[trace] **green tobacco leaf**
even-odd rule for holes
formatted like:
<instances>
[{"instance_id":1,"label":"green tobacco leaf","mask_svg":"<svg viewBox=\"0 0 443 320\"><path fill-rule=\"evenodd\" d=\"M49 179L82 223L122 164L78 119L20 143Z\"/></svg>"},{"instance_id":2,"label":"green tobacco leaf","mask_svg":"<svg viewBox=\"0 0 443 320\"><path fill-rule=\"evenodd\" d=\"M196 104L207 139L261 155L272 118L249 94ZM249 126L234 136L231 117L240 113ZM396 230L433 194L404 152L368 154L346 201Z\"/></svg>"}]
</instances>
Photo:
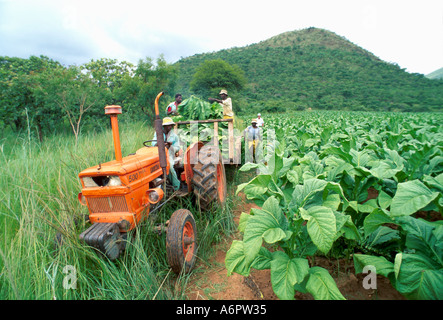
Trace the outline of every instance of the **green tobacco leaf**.
<instances>
[{"instance_id":1,"label":"green tobacco leaf","mask_svg":"<svg viewBox=\"0 0 443 320\"><path fill-rule=\"evenodd\" d=\"M388 227L384 226L379 226L376 230L366 236L364 240L363 244L370 247L381 246L382 244L385 248L389 243L393 244L392 243L401 239L400 235L398 230L394 230Z\"/></svg>"},{"instance_id":2,"label":"green tobacco leaf","mask_svg":"<svg viewBox=\"0 0 443 320\"><path fill-rule=\"evenodd\" d=\"M246 260L246 256L244 248L244 244L242 241L234 240L231 246L226 255L225 261L225 265L227 270L227 275L230 276L234 272L248 277L250 270L250 264Z\"/></svg>"},{"instance_id":3,"label":"green tobacco leaf","mask_svg":"<svg viewBox=\"0 0 443 320\"><path fill-rule=\"evenodd\" d=\"M240 216L238 227L238 229L239 231L244 233L244 231L246 227L248 219L252 216L251 215L247 213L242 212Z\"/></svg>"},{"instance_id":4,"label":"green tobacco leaf","mask_svg":"<svg viewBox=\"0 0 443 320\"><path fill-rule=\"evenodd\" d=\"M410 215L425 207L436 198L439 194L439 192L433 192L428 188L419 180L407 181L409 182L399 183L398 186L397 191L394 197L393 197L390 209L390 215L395 217L396 216L405 216Z\"/></svg>"},{"instance_id":5,"label":"green tobacco leaf","mask_svg":"<svg viewBox=\"0 0 443 320\"><path fill-rule=\"evenodd\" d=\"M284 252L277 251L272 254L271 269L271 281L273 290L280 300L293 300L295 292L294 285L297 283L301 283L309 272L309 263L307 259L297 258L290 259Z\"/></svg>"},{"instance_id":6,"label":"green tobacco leaf","mask_svg":"<svg viewBox=\"0 0 443 320\"><path fill-rule=\"evenodd\" d=\"M400 166L400 167L396 164L389 160L381 160L379 161L378 161L376 166L372 167L372 169L370 169L371 174L380 180L387 179L394 177L398 172L402 171L403 167L404 166Z\"/></svg>"},{"instance_id":7,"label":"green tobacco leaf","mask_svg":"<svg viewBox=\"0 0 443 320\"><path fill-rule=\"evenodd\" d=\"M259 270L269 269L271 268L271 264L272 258L273 260L272 254L270 251L263 247L261 247L259 252L256 258L251 265L251 269L252 268Z\"/></svg>"},{"instance_id":8,"label":"green tobacco leaf","mask_svg":"<svg viewBox=\"0 0 443 320\"><path fill-rule=\"evenodd\" d=\"M287 178L294 186L299 184L299 177L296 171L294 170L289 170L286 176Z\"/></svg>"},{"instance_id":9,"label":"green tobacco leaf","mask_svg":"<svg viewBox=\"0 0 443 320\"><path fill-rule=\"evenodd\" d=\"M292 195L293 199L290 204L299 207L303 207L312 200L316 193L323 191L335 192L341 196L346 206L347 206L347 201L344 195L343 191L341 187L338 183L330 182L324 180L318 179L310 179L305 181L303 185L297 185L294 190ZM314 202L316 203L313 205L322 205L323 203ZM332 198L328 199L331 200Z\"/></svg>"},{"instance_id":10,"label":"green tobacco leaf","mask_svg":"<svg viewBox=\"0 0 443 320\"><path fill-rule=\"evenodd\" d=\"M353 163L355 167L365 168L368 163L368 162L372 160L372 156L370 154L371 151L369 150L358 151L354 149L350 149L349 153L352 157L351 163L352 162Z\"/></svg>"},{"instance_id":11,"label":"green tobacco leaf","mask_svg":"<svg viewBox=\"0 0 443 320\"><path fill-rule=\"evenodd\" d=\"M442 173L435 177L432 177L428 175L425 175L423 181L429 185L432 188L439 191L439 192L443 193L443 173Z\"/></svg>"},{"instance_id":12,"label":"green tobacco leaf","mask_svg":"<svg viewBox=\"0 0 443 320\"><path fill-rule=\"evenodd\" d=\"M380 209L376 209L365 218L364 223L364 231L366 236L375 231L377 228L386 223L393 223L393 220L386 214Z\"/></svg>"},{"instance_id":13,"label":"green tobacco leaf","mask_svg":"<svg viewBox=\"0 0 443 320\"><path fill-rule=\"evenodd\" d=\"M329 157L325 159L326 168L324 168L328 171L328 175L327 180L330 181L336 181L336 177L343 174L344 170L349 172L353 170L353 166L350 163L338 158L334 156L329 156Z\"/></svg>"},{"instance_id":14,"label":"green tobacco leaf","mask_svg":"<svg viewBox=\"0 0 443 320\"><path fill-rule=\"evenodd\" d=\"M262 209L254 209L253 214L248 220L245 228L244 237L244 242L247 249L246 255L247 255L249 261L253 260L259 251L264 237L273 243L286 237L286 231L288 222L279 205L279 201L274 197L270 197L263 205Z\"/></svg>"},{"instance_id":15,"label":"green tobacco leaf","mask_svg":"<svg viewBox=\"0 0 443 320\"><path fill-rule=\"evenodd\" d=\"M379 192L379 196L377 198L378 203L381 209L385 209L389 207L391 205L392 199L387 193L382 190Z\"/></svg>"},{"instance_id":16,"label":"green tobacco leaf","mask_svg":"<svg viewBox=\"0 0 443 320\"><path fill-rule=\"evenodd\" d=\"M251 262L247 260L245 250L245 246L243 241L234 240L231 246L226 255L225 260L225 266L227 270L227 275L230 276L234 272L247 277L250 273L250 269L253 268L259 270L270 269L271 267L272 254L265 247L261 247L255 259Z\"/></svg>"},{"instance_id":17,"label":"green tobacco leaf","mask_svg":"<svg viewBox=\"0 0 443 320\"><path fill-rule=\"evenodd\" d=\"M335 240L339 238L342 234L346 239L358 240L359 241L361 240L361 236L358 230L352 220L351 216L349 215L334 211L334 214L336 218L336 231L337 229Z\"/></svg>"},{"instance_id":18,"label":"green tobacco leaf","mask_svg":"<svg viewBox=\"0 0 443 320\"><path fill-rule=\"evenodd\" d=\"M325 154L332 155L336 155L338 156L347 163L351 163L352 159L352 156L347 152L338 147L329 147L322 151Z\"/></svg>"},{"instance_id":19,"label":"green tobacco leaf","mask_svg":"<svg viewBox=\"0 0 443 320\"><path fill-rule=\"evenodd\" d=\"M442 226L433 225L432 223L422 219L417 219L410 216L396 218L396 220L407 233L406 238L406 245L408 249L413 249L417 252L428 257L434 258L436 261L440 261L442 263L443 256L441 253L441 248L442 244L441 239L442 235L440 233Z\"/></svg>"},{"instance_id":20,"label":"green tobacco leaf","mask_svg":"<svg viewBox=\"0 0 443 320\"><path fill-rule=\"evenodd\" d=\"M397 273L396 284L396 289L405 296L410 299L425 300L441 300L443 297L443 270L441 265L436 266L435 262L422 255L416 254L403 254L397 255L395 260L396 264Z\"/></svg>"},{"instance_id":21,"label":"green tobacco leaf","mask_svg":"<svg viewBox=\"0 0 443 320\"><path fill-rule=\"evenodd\" d=\"M256 163L246 162L239 170L239 171L244 172L251 171L249 170L256 169L260 169L260 172L267 172L267 168L262 164L260 163Z\"/></svg>"},{"instance_id":22,"label":"green tobacco leaf","mask_svg":"<svg viewBox=\"0 0 443 320\"><path fill-rule=\"evenodd\" d=\"M236 194L237 194L243 190L243 191L246 195L247 199L250 199L261 198L262 195L267 192L268 188L268 186L272 178L270 175L259 175L253 179L249 182L238 185L236 192Z\"/></svg>"},{"instance_id":23,"label":"green tobacco leaf","mask_svg":"<svg viewBox=\"0 0 443 320\"><path fill-rule=\"evenodd\" d=\"M341 203L340 195L338 194L328 194L328 196L323 201L322 205L336 211L339 207Z\"/></svg>"},{"instance_id":24,"label":"green tobacco leaf","mask_svg":"<svg viewBox=\"0 0 443 320\"><path fill-rule=\"evenodd\" d=\"M267 230L263 233L263 237L264 241L270 244L277 242L286 238L286 233L282 229L278 227L279 228L271 228Z\"/></svg>"},{"instance_id":25,"label":"green tobacco leaf","mask_svg":"<svg viewBox=\"0 0 443 320\"><path fill-rule=\"evenodd\" d=\"M307 229L310 236L315 245L319 248L318 249L324 253L327 253L330 249L336 236L336 218L333 212L330 208L319 206L313 206L306 210L300 207L300 211L302 218L308 221L307 225Z\"/></svg>"},{"instance_id":26,"label":"green tobacco leaf","mask_svg":"<svg viewBox=\"0 0 443 320\"><path fill-rule=\"evenodd\" d=\"M376 273L387 277L390 273L394 272L394 264L383 257L379 256L375 256L360 254L354 254L353 256L355 271L356 275L357 274L362 272L365 266L374 266L376 270Z\"/></svg>"},{"instance_id":27,"label":"green tobacco leaf","mask_svg":"<svg viewBox=\"0 0 443 320\"><path fill-rule=\"evenodd\" d=\"M296 157L292 157L288 158L283 158L283 166L278 173L278 178L280 178L286 175L292 167L293 164L296 159L294 158Z\"/></svg>"},{"instance_id":28,"label":"green tobacco leaf","mask_svg":"<svg viewBox=\"0 0 443 320\"><path fill-rule=\"evenodd\" d=\"M274 152L271 157L268 161L267 169L268 169L269 174L271 174L274 179L277 180L277 179L279 175L278 175L280 171L283 167L284 162L282 157L275 152Z\"/></svg>"},{"instance_id":29,"label":"green tobacco leaf","mask_svg":"<svg viewBox=\"0 0 443 320\"><path fill-rule=\"evenodd\" d=\"M309 271L309 277L306 286L306 288L310 294L311 293L316 300L346 300L339 290L334 280L326 269L319 267L312 267Z\"/></svg>"}]
</instances>

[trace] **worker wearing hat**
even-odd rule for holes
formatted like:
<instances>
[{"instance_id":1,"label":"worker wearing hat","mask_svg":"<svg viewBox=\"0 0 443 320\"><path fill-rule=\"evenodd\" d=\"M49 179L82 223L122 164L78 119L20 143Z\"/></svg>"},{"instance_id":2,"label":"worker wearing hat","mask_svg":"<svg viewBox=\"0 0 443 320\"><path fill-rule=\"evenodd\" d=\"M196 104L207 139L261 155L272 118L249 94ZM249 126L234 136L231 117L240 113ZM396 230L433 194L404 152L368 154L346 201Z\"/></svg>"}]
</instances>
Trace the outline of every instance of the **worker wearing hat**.
<instances>
[{"instance_id":1,"label":"worker wearing hat","mask_svg":"<svg viewBox=\"0 0 443 320\"><path fill-rule=\"evenodd\" d=\"M180 159L175 156L180 150L180 143L178 135L172 129L175 124L170 117L165 117L162 122L163 130L165 145L168 150L169 160L170 166L170 171L168 176L173 186L174 190L178 190L180 186L180 182L178 178L175 170L173 167L175 163ZM152 145L155 146L157 143L157 137L155 132L154 134Z\"/></svg>"},{"instance_id":2,"label":"worker wearing hat","mask_svg":"<svg viewBox=\"0 0 443 320\"><path fill-rule=\"evenodd\" d=\"M262 129L256 125L258 123L257 119L253 119L250 126L249 126L244 130L245 148L246 148L245 153L245 162L257 162L261 156L260 147L259 147L262 141Z\"/></svg>"},{"instance_id":3,"label":"worker wearing hat","mask_svg":"<svg viewBox=\"0 0 443 320\"><path fill-rule=\"evenodd\" d=\"M223 118L226 119L233 119L234 115L232 105L232 101L230 97L228 97L228 93L227 90L223 89L219 92L220 99L209 98L209 101L214 102L214 101L219 103L223 108Z\"/></svg>"}]
</instances>

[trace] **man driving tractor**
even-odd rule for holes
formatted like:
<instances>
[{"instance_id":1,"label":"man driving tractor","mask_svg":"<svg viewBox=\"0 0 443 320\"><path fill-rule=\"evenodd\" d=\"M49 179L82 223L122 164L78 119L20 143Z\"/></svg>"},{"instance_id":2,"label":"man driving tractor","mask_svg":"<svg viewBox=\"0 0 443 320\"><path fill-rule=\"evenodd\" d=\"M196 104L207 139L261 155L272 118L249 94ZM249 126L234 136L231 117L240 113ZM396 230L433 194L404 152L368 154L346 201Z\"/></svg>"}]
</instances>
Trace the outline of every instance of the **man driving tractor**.
<instances>
[{"instance_id":1,"label":"man driving tractor","mask_svg":"<svg viewBox=\"0 0 443 320\"><path fill-rule=\"evenodd\" d=\"M171 165L170 172L168 176L173 186L174 190L178 190L180 187L180 182L177 176L177 174L173 166L177 160L176 153L178 153L180 149L180 143L178 135L174 133L172 129L175 124L170 117L165 117L162 122L164 138L165 143L168 150L169 158L169 162ZM156 147L157 141L157 136L155 132L154 134L152 145Z\"/></svg>"}]
</instances>

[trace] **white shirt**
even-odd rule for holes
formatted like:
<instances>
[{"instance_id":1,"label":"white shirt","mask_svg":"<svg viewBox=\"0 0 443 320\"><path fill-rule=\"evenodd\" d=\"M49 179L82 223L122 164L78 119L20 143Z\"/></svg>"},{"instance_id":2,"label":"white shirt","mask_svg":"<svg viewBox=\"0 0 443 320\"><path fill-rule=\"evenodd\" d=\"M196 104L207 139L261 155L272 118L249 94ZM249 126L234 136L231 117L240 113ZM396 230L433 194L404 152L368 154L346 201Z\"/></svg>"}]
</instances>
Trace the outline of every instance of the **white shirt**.
<instances>
[{"instance_id":1,"label":"white shirt","mask_svg":"<svg viewBox=\"0 0 443 320\"><path fill-rule=\"evenodd\" d=\"M224 100L220 104L223 108L223 115L226 116L233 117L234 115L232 108L232 101L230 97L229 97Z\"/></svg>"},{"instance_id":2,"label":"white shirt","mask_svg":"<svg viewBox=\"0 0 443 320\"><path fill-rule=\"evenodd\" d=\"M177 112L177 105L175 101L173 102L172 102L168 105L166 109L166 113L169 115L174 114Z\"/></svg>"},{"instance_id":3,"label":"white shirt","mask_svg":"<svg viewBox=\"0 0 443 320\"><path fill-rule=\"evenodd\" d=\"M259 117L261 118L257 118L257 124L260 128L261 127L264 125L264 121L263 118Z\"/></svg>"}]
</instances>

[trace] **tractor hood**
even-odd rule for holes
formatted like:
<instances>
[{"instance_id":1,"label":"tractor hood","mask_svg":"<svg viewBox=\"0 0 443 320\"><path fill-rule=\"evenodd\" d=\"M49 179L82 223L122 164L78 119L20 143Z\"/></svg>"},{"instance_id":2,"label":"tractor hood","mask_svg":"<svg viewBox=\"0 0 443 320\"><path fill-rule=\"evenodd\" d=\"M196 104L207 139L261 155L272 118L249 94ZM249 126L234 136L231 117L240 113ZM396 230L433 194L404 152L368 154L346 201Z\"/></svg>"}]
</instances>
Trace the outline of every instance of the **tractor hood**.
<instances>
[{"instance_id":1,"label":"tractor hood","mask_svg":"<svg viewBox=\"0 0 443 320\"><path fill-rule=\"evenodd\" d=\"M158 151L157 147L145 147L140 149L134 154L122 158L122 161L114 160L91 167L80 172L79 177L105 176L124 176L144 169L149 174L155 173L157 170L160 175L162 172L159 163ZM169 170L169 163L168 165L168 172Z\"/></svg>"}]
</instances>

